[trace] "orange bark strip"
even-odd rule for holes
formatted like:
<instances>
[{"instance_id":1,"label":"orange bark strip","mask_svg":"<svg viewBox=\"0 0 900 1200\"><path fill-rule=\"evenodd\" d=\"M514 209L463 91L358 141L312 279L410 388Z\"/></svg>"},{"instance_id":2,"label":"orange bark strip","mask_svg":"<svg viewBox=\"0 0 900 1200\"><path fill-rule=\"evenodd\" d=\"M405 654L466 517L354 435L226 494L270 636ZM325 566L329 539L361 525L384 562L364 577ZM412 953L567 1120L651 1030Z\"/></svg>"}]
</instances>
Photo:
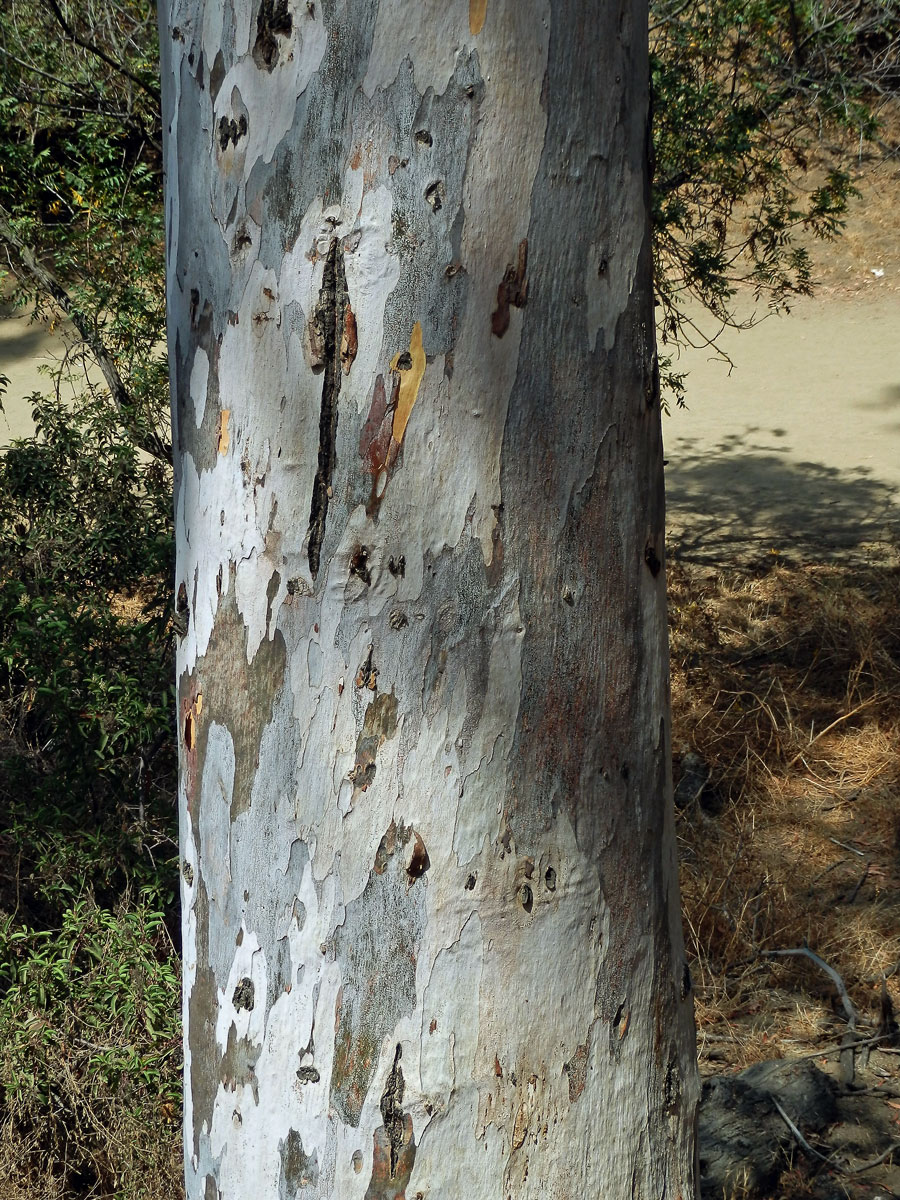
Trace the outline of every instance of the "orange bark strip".
<instances>
[{"instance_id":1,"label":"orange bark strip","mask_svg":"<svg viewBox=\"0 0 900 1200\"><path fill-rule=\"evenodd\" d=\"M469 19L470 31L474 36L480 33L484 24L486 16L487 0L470 0L469 9Z\"/></svg>"},{"instance_id":2,"label":"orange bark strip","mask_svg":"<svg viewBox=\"0 0 900 1200\"><path fill-rule=\"evenodd\" d=\"M426 359L423 347L421 323L417 321L413 327L408 354L398 353L391 362L391 370L398 373L400 377L399 394L393 421L393 437L399 447L402 442L410 415L425 371Z\"/></svg>"},{"instance_id":3,"label":"orange bark strip","mask_svg":"<svg viewBox=\"0 0 900 1200\"><path fill-rule=\"evenodd\" d=\"M217 443L217 450L219 454L224 455L227 453L230 443L230 435L228 429L228 425L230 414L230 409L223 409L220 413L218 438Z\"/></svg>"}]
</instances>

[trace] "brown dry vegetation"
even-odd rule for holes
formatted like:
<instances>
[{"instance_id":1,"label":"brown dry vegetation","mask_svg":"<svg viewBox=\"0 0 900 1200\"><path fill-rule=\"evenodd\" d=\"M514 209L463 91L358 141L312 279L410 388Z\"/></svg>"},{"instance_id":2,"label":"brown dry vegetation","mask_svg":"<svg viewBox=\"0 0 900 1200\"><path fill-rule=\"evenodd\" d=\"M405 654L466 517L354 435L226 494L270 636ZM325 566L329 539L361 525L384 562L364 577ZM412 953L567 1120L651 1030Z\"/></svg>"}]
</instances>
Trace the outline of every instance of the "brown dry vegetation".
<instances>
[{"instance_id":1,"label":"brown dry vegetation","mask_svg":"<svg viewBox=\"0 0 900 1200\"><path fill-rule=\"evenodd\" d=\"M675 564L669 571L675 770L681 806L678 817L685 928L694 973L701 1071L706 1074L739 1069L762 1059L815 1055L819 1065L833 1064L847 1027L835 986L818 966L805 957L769 957L769 952L808 946L840 974L860 1015L860 1036L871 1035L880 1022L882 979L896 1008L900 1002L900 759L900 569L893 566L776 566L764 572L702 569ZM869 1195L849 1187L825 1194L812 1188L800 1163L777 1195ZM891 1089L900 1059L878 1050L868 1083ZM886 1165L879 1180L882 1194L897 1181ZM898 1111L883 1109L887 1131L897 1130Z\"/></svg>"}]
</instances>

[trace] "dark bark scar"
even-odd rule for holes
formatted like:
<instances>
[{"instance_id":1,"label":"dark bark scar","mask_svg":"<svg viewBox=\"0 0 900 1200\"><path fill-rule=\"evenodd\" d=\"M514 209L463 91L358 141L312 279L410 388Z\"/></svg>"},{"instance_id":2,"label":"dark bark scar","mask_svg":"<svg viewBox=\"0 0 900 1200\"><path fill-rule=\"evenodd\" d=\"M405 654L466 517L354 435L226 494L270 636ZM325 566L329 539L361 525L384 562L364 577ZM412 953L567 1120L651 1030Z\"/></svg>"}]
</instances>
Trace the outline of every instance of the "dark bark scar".
<instances>
[{"instance_id":1,"label":"dark bark scar","mask_svg":"<svg viewBox=\"0 0 900 1200\"><path fill-rule=\"evenodd\" d=\"M516 267L509 265L498 288L497 297L497 307L491 318L492 333L499 338L504 335L510 325L510 306L521 308L527 303L528 281L526 276L528 247L527 239L523 239L519 244Z\"/></svg>"}]
</instances>

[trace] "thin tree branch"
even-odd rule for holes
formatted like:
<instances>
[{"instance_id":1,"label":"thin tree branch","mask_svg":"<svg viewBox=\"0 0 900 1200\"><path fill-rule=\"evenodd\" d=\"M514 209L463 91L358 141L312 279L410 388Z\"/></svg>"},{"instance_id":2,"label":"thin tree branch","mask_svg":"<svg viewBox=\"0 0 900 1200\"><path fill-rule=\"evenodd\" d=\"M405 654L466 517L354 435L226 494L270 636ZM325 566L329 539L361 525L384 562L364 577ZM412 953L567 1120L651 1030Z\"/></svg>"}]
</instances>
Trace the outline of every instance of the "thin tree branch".
<instances>
[{"instance_id":1,"label":"thin tree branch","mask_svg":"<svg viewBox=\"0 0 900 1200\"><path fill-rule=\"evenodd\" d=\"M133 414L137 406L119 373L115 361L85 314L76 307L63 286L56 277L39 262L32 249L23 243L12 227L10 214L0 205L0 237L12 246L22 264L44 292L48 294L72 322L82 339L89 348L103 375L114 401L128 428L133 429ZM153 431L137 438L137 444L153 457L171 462L171 448Z\"/></svg>"},{"instance_id":2,"label":"thin tree branch","mask_svg":"<svg viewBox=\"0 0 900 1200\"><path fill-rule=\"evenodd\" d=\"M117 62L98 46L81 38L67 20L60 7L57 0L49 0L50 7L57 21L69 39L75 44L98 58L119 73L130 80L153 98L157 105L161 105L161 95L159 90L131 71L121 63Z\"/></svg>"},{"instance_id":3,"label":"thin tree branch","mask_svg":"<svg viewBox=\"0 0 900 1200\"><path fill-rule=\"evenodd\" d=\"M796 948L766 951L765 955L769 957L776 956L805 956L822 969L831 979L835 986L847 1017L850 1028L855 1030L858 1019L858 1015L850 998L846 987L841 977L837 971L806 946Z\"/></svg>"}]
</instances>

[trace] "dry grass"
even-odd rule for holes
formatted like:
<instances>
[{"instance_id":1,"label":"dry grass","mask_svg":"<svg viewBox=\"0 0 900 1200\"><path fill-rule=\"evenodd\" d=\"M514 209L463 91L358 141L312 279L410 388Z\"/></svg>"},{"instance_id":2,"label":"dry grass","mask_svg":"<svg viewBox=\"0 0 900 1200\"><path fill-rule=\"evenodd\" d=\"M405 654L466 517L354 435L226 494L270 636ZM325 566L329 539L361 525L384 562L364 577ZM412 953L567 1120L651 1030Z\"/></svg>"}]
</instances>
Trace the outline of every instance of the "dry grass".
<instances>
[{"instance_id":1,"label":"dry grass","mask_svg":"<svg viewBox=\"0 0 900 1200\"><path fill-rule=\"evenodd\" d=\"M841 974L861 1015L875 1018L882 976L900 964L900 804L900 571L881 567L778 567L763 575L688 570L678 565L669 571L676 778L685 752L695 752L712 771L702 795L679 813L685 924L695 977L701 1060L731 1069L765 1058L808 1052L838 1041L844 1024L834 1011L835 991L827 976L806 958L766 958L766 951L807 945ZM896 975L889 983L895 1005L900 1006Z\"/></svg>"}]
</instances>

